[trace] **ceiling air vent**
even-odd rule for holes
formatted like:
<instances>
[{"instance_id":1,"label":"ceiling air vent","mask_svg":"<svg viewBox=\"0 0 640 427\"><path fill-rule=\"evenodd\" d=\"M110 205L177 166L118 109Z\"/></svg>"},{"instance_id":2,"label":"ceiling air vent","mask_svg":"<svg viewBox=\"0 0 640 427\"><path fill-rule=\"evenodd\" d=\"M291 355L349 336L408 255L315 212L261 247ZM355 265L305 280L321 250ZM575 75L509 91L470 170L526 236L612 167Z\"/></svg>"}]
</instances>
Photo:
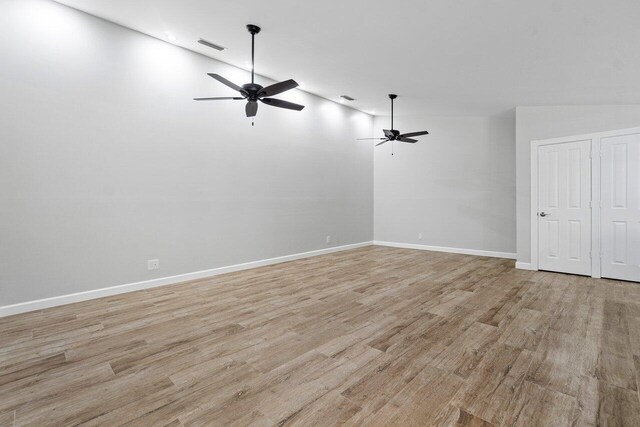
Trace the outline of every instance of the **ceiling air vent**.
<instances>
[{"instance_id":1,"label":"ceiling air vent","mask_svg":"<svg viewBox=\"0 0 640 427\"><path fill-rule=\"evenodd\" d=\"M197 42L203 45L214 49L219 51L223 51L227 49L226 48L215 44L206 40L201 38Z\"/></svg>"}]
</instances>

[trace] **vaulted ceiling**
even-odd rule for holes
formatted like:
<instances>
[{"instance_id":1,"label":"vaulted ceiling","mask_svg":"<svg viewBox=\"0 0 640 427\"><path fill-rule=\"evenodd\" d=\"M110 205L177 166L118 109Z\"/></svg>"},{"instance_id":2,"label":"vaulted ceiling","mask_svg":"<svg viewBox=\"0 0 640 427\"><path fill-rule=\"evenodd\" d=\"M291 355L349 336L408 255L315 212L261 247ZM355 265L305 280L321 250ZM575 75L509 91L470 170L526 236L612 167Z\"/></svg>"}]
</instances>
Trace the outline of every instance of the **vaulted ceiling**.
<instances>
[{"instance_id":1,"label":"vaulted ceiling","mask_svg":"<svg viewBox=\"0 0 640 427\"><path fill-rule=\"evenodd\" d=\"M258 24L264 29L257 39L256 73L278 80L293 78L304 84L304 90L335 101L342 93L357 98L350 105L363 111L388 114L387 92L401 95L395 113L402 115L408 112L435 115L489 115L502 113L520 105L589 104L640 104L640 2L633 0L323 0L315 1L281 0L59 0L59 2L163 40L168 32L176 37L174 44L245 69L250 56L250 38L244 26L249 23ZM221 52L197 44L199 37L229 48Z\"/></svg>"}]
</instances>

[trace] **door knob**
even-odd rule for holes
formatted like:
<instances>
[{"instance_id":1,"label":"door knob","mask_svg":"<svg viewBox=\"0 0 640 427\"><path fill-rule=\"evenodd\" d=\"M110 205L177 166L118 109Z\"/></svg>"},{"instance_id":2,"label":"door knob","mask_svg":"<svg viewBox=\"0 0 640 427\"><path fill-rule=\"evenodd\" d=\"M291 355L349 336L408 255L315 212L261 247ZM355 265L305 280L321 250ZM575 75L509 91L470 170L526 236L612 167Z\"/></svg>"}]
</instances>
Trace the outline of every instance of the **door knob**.
<instances>
[{"instance_id":1,"label":"door knob","mask_svg":"<svg viewBox=\"0 0 640 427\"><path fill-rule=\"evenodd\" d=\"M549 215L551 215L544 212L542 212L540 213L539 214L540 217L545 217Z\"/></svg>"}]
</instances>

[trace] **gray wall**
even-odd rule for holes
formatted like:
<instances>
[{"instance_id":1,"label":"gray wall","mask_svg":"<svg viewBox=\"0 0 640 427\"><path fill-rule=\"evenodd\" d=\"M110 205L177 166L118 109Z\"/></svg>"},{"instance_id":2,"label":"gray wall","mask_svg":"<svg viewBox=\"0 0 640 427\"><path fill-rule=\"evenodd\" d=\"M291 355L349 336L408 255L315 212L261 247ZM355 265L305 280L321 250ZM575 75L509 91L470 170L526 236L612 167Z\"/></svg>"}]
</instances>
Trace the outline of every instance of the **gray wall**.
<instances>
[{"instance_id":1,"label":"gray wall","mask_svg":"<svg viewBox=\"0 0 640 427\"><path fill-rule=\"evenodd\" d=\"M614 106L558 106L536 107L517 107L516 112L516 147L517 181L517 262L529 263L531 259L530 242L530 172L530 141L544 139L620 129L640 126L640 105L618 105Z\"/></svg>"},{"instance_id":2,"label":"gray wall","mask_svg":"<svg viewBox=\"0 0 640 427\"><path fill-rule=\"evenodd\" d=\"M514 118L512 113L500 117L437 118L406 116L395 117L395 127L403 132L428 130L430 135L422 137L416 145L395 143L395 156L391 156L391 143L376 147L374 155L374 172L375 240L513 253L516 247L515 228L515 173ZM376 135L389 126L389 117L376 117L375 123ZM423 233L423 240L418 240L418 233Z\"/></svg>"},{"instance_id":3,"label":"gray wall","mask_svg":"<svg viewBox=\"0 0 640 427\"><path fill-rule=\"evenodd\" d=\"M223 96L232 93L204 73L217 72L239 83L249 79L246 72L51 2L32 0L4 0L0 5L0 256L0 306L54 296L325 248L325 235L332 235L331 247L371 240L373 236L373 154L371 145L355 143L355 137L372 133L372 117L297 90L281 97L307 106L301 113L261 106L254 128L244 116L243 102L195 103L193 96ZM159 271L147 271L147 259L160 258ZM294 70L284 78L305 78Z\"/></svg>"}]
</instances>

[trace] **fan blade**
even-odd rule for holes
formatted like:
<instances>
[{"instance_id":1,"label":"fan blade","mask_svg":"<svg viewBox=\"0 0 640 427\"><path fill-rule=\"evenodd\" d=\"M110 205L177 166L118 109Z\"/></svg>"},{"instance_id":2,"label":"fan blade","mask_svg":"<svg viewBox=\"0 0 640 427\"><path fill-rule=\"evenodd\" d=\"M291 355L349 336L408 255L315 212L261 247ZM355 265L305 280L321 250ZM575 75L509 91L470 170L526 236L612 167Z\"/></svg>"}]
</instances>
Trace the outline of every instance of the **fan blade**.
<instances>
[{"instance_id":1,"label":"fan blade","mask_svg":"<svg viewBox=\"0 0 640 427\"><path fill-rule=\"evenodd\" d=\"M408 138L402 137L398 137L397 140L403 142L410 143L414 143L419 142L415 139Z\"/></svg>"},{"instance_id":2,"label":"fan blade","mask_svg":"<svg viewBox=\"0 0 640 427\"><path fill-rule=\"evenodd\" d=\"M206 98L194 98L194 100L198 101L217 100L240 100L245 99L242 97L210 97Z\"/></svg>"},{"instance_id":3,"label":"fan blade","mask_svg":"<svg viewBox=\"0 0 640 427\"><path fill-rule=\"evenodd\" d=\"M208 73L209 76L213 78L227 86L239 92L242 92L243 90L241 87L233 83L221 76L217 74L212 73Z\"/></svg>"},{"instance_id":4,"label":"fan blade","mask_svg":"<svg viewBox=\"0 0 640 427\"><path fill-rule=\"evenodd\" d=\"M383 128L383 132L388 138L393 136L393 134L390 130L384 129Z\"/></svg>"},{"instance_id":5,"label":"fan blade","mask_svg":"<svg viewBox=\"0 0 640 427\"><path fill-rule=\"evenodd\" d=\"M374 146L378 146L383 144L389 141L390 140L386 139L377 144Z\"/></svg>"},{"instance_id":6,"label":"fan blade","mask_svg":"<svg viewBox=\"0 0 640 427\"><path fill-rule=\"evenodd\" d=\"M278 99L270 98L264 98L259 100L268 105L276 107L294 110L301 111L304 107L304 106L286 101Z\"/></svg>"},{"instance_id":7,"label":"fan blade","mask_svg":"<svg viewBox=\"0 0 640 427\"><path fill-rule=\"evenodd\" d=\"M294 88L298 86L298 83L293 80L294 79L290 79L285 81L274 84L266 87L261 90L258 94L259 97L267 97L276 95Z\"/></svg>"},{"instance_id":8,"label":"fan blade","mask_svg":"<svg viewBox=\"0 0 640 427\"><path fill-rule=\"evenodd\" d=\"M400 135L400 137L413 137L417 136L426 135L430 133L427 131L420 131L418 132L413 132Z\"/></svg>"},{"instance_id":9,"label":"fan blade","mask_svg":"<svg viewBox=\"0 0 640 427\"><path fill-rule=\"evenodd\" d=\"M247 102L245 109L247 118L248 117L255 117L258 109L258 105L257 102L253 101L254 102Z\"/></svg>"},{"instance_id":10,"label":"fan blade","mask_svg":"<svg viewBox=\"0 0 640 427\"><path fill-rule=\"evenodd\" d=\"M372 137L370 138L357 138L357 140L384 140L388 138Z\"/></svg>"}]
</instances>

